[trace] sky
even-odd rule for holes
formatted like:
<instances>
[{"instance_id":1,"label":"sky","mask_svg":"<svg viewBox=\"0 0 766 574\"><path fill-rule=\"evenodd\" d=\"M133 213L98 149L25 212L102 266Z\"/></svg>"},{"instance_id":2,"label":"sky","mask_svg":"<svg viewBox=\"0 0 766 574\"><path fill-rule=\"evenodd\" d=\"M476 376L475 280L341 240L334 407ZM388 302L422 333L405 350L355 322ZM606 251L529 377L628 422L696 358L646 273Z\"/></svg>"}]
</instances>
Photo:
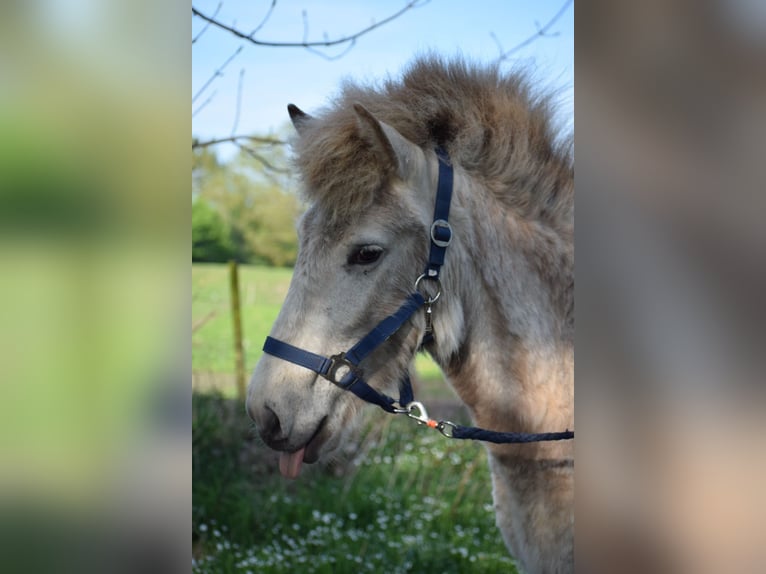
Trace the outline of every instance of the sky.
<instances>
[{"instance_id":1,"label":"sky","mask_svg":"<svg viewBox=\"0 0 766 574\"><path fill-rule=\"evenodd\" d=\"M345 78L373 81L398 74L415 55L429 50L446 56L460 54L478 62L493 62L504 51L519 45L552 19L566 2L562 0L432 0L420 2L396 19L359 38L353 48L337 60L328 60L303 48L255 46L211 25L192 45L192 134L200 139L221 138L236 134L272 135L285 133L288 125L287 104L294 103L309 113L327 104ZM255 36L259 39L273 41L303 41L305 9L308 40L334 39L354 33L393 14L406 5L408 0L278 0L267 22ZM574 89L574 4L570 4L548 31L549 36L538 38L513 54L502 66L508 70L521 66L531 70L537 83L555 92L558 105L557 119L566 131L573 129ZM267 15L270 0L223 0L216 20L250 33ZM203 13L212 16L221 0L193 0L193 6ZM242 50L203 91L203 86L241 45ZM205 24L200 18L192 17L192 37L197 36ZM346 49L346 45L321 50L329 56L338 55ZM234 146L223 144L216 150L224 157L234 152Z\"/></svg>"}]
</instances>

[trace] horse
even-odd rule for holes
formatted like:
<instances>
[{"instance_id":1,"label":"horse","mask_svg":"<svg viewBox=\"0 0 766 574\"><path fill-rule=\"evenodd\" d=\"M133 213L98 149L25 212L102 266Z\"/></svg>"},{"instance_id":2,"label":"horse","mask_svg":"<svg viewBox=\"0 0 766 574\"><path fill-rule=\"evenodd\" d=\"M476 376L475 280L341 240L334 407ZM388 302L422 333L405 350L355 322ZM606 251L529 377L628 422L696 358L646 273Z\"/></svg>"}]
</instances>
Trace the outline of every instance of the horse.
<instances>
[{"instance_id":1,"label":"horse","mask_svg":"<svg viewBox=\"0 0 766 574\"><path fill-rule=\"evenodd\" d=\"M496 65L479 65L460 58L446 59L431 54L414 59L399 77L368 85L345 80L336 99L312 116L291 104L287 110L296 129L293 158L309 206L299 223L299 253L286 298L270 336L327 356L348 348L397 309L410 293L427 257L439 171L437 148L445 150L454 172L449 224L453 234L438 281L424 281L418 286L433 303L424 313L418 312L360 363L370 388L393 393L421 347L435 360L478 426L498 431L535 433L574 427L574 175L572 134L561 136L555 126L551 96L534 89L525 72L504 72ZM487 444L497 525L512 556L528 573L573 571L574 537L574 441L552 443ZM246 407L265 443L281 452L279 466L284 477L297 478L302 465L334 455L353 431L364 401L302 366L265 353L256 366L249 385Z\"/></svg>"}]
</instances>

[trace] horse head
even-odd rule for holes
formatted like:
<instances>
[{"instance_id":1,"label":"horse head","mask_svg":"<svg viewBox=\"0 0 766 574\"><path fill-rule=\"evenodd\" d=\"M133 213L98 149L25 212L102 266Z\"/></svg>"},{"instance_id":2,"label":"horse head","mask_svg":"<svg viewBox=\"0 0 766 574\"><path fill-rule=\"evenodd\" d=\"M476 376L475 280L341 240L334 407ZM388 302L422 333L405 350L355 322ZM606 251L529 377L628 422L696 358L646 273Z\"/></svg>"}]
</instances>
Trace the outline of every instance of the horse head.
<instances>
[{"instance_id":1,"label":"horse head","mask_svg":"<svg viewBox=\"0 0 766 574\"><path fill-rule=\"evenodd\" d=\"M378 323L396 310L410 293L426 259L438 170L435 153L421 149L358 103L341 118L314 119L291 104L288 109L298 134L295 144L298 164L310 206L299 223L299 253L287 295L270 336L327 358L351 347ZM297 477L303 462L313 463L339 449L364 402L308 369L265 353L256 366L249 386L247 409L265 443L281 453L280 470L285 477ZM397 382L406 374L425 333L425 317L418 312L400 330L359 364L367 382L372 387L394 395ZM424 293L437 287L424 282Z\"/></svg>"}]
</instances>

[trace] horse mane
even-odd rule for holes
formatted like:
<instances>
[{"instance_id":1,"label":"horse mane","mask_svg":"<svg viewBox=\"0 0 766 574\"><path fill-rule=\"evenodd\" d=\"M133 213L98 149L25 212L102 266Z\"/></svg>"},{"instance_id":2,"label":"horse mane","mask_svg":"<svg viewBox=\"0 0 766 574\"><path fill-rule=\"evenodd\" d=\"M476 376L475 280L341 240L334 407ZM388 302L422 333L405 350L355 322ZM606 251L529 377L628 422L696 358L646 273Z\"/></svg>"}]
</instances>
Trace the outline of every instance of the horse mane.
<instances>
[{"instance_id":1,"label":"horse mane","mask_svg":"<svg viewBox=\"0 0 766 574\"><path fill-rule=\"evenodd\" d=\"M447 61L437 56L427 55L415 59L398 79L390 78L377 85L366 85L345 81L337 98L302 127L302 135L294 141L295 162L310 199L317 201L339 218L347 219L372 204L394 175L388 172L360 129L353 105L359 102L377 118L395 128L407 139L424 149L432 149L439 144L448 150L453 162L482 183L500 203L526 219L539 221L557 227L570 225L573 208L572 136L558 138L553 125L551 97L534 90L525 72L502 72L497 65L485 66L473 65L460 58Z\"/></svg>"}]
</instances>

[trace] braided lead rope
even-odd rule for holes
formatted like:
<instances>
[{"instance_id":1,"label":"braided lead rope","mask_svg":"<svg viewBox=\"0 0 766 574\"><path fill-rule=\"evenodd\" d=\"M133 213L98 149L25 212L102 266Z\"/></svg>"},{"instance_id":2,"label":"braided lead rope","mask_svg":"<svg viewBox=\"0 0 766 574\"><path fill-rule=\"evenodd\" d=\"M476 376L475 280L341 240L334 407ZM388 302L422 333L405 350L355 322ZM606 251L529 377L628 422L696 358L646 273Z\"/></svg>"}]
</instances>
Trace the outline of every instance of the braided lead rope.
<instances>
[{"instance_id":1,"label":"braided lead rope","mask_svg":"<svg viewBox=\"0 0 766 574\"><path fill-rule=\"evenodd\" d=\"M475 427L467 427L447 421L437 421L429 417L423 403L413 401L404 409L394 411L406 415L421 424L436 429L448 438L484 441L499 444L516 444L536 442L567 440L574 438L574 431L567 430L560 432L536 433L506 432L492 431Z\"/></svg>"}]
</instances>

